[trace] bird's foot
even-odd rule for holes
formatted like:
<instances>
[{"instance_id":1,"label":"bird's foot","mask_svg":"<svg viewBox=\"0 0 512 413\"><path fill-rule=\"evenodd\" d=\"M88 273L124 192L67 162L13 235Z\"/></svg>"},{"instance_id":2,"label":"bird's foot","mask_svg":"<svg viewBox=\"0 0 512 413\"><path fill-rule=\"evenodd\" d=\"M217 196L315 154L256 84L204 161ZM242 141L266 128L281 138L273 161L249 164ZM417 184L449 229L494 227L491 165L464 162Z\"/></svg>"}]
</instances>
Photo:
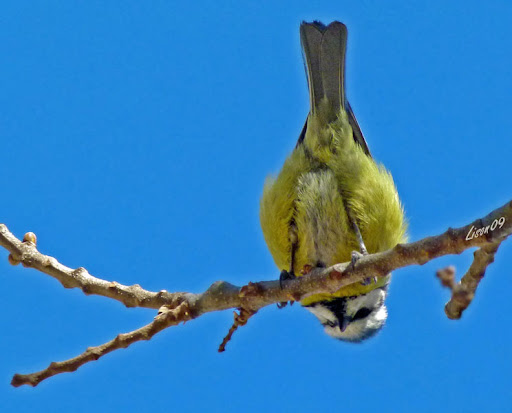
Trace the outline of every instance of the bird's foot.
<instances>
[{"instance_id":1,"label":"bird's foot","mask_svg":"<svg viewBox=\"0 0 512 413\"><path fill-rule=\"evenodd\" d=\"M281 289L283 288L283 281L292 280L296 278L296 277L293 271L290 271L282 270L280 274L279 280Z\"/></svg>"},{"instance_id":2,"label":"bird's foot","mask_svg":"<svg viewBox=\"0 0 512 413\"><path fill-rule=\"evenodd\" d=\"M363 256L368 255L368 253L361 253L357 251L352 251L351 258L351 266L352 270L354 269L356 264ZM366 286L377 282L377 277L373 276L375 277L369 277L364 279L360 284L364 286Z\"/></svg>"},{"instance_id":3,"label":"bird's foot","mask_svg":"<svg viewBox=\"0 0 512 413\"><path fill-rule=\"evenodd\" d=\"M356 269L355 268L356 263L365 255L357 251L352 251L351 256L351 263L350 265L352 270Z\"/></svg>"},{"instance_id":4,"label":"bird's foot","mask_svg":"<svg viewBox=\"0 0 512 413\"><path fill-rule=\"evenodd\" d=\"M370 285L376 283L377 283L377 277L373 276L375 277L370 277L366 278L362 281L359 283L364 286Z\"/></svg>"},{"instance_id":5,"label":"bird's foot","mask_svg":"<svg viewBox=\"0 0 512 413\"><path fill-rule=\"evenodd\" d=\"M296 278L296 277L293 271L290 271L282 270L279 278L280 288L283 289L283 281L292 280ZM281 309L287 306L288 302L284 301L286 302L283 302L277 303L277 308Z\"/></svg>"}]
</instances>

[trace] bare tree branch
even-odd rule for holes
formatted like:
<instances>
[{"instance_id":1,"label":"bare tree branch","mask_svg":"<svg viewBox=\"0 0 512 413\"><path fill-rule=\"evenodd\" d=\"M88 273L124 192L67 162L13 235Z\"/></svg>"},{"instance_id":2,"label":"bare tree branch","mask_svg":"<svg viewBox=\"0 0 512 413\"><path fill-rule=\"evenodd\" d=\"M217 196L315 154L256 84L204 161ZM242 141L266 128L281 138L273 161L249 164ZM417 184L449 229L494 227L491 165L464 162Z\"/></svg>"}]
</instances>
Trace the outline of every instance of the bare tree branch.
<instances>
[{"instance_id":1,"label":"bare tree branch","mask_svg":"<svg viewBox=\"0 0 512 413\"><path fill-rule=\"evenodd\" d=\"M494 261L494 257L501 243L492 243L483 246L474 253L474 259L470 267L459 283L455 282L455 267L449 267L438 271L437 275L441 280L443 286L450 288L453 293L449 301L445 306L445 312L448 318L453 319L460 319L464 310L466 310L473 300L476 290L480 282L483 277L488 266Z\"/></svg>"},{"instance_id":2,"label":"bare tree branch","mask_svg":"<svg viewBox=\"0 0 512 413\"><path fill-rule=\"evenodd\" d=\"M41 254L36 248L36 236L32 233L26 233L22 242L9 231L5 225L0 224L0 245L10 252L9 261L13 266L21 262L25 267L31 267L55 278L66 288L79 288L87 295L91 294L100 295L120 301L127 307L135 307L158 308L166 304L172 304L180 293L170 293L165 290L157 292L152 292L145 290L139 285L126 286L113 281L107 281L90 275L86 269L82 267L75 269L70 268L60 263L53 257Z\"/></svg>"},{"instance_id":3,"label":"bare tree branch","mask_svg":"<svg viewBox=\"0 0 512 413\"><path fill-rule=\"evenodd\" d=\"M35 234L27 233L22 242L9 232L5 225L0 224L0 244L10 252L9 261L13 264L21 263L25 266L34 268L55 278L66 288L79 288L86 294L100 295L120 301L128 307L162 308L161 313L152 323L133 332L118 336L113 340L100 346L89 349L78 357L59 363L53 362L46 370L28 375L15 375L12 385L30 384L34 386L46 378L65 371L73 371L82 365L118 348L123 348L137 341L151 338L155 334L166 328L208 312L224 310L230 308L241 308L245 315L252 314L267 305L290 300L299 301L312 294L321 293L332 293L347 285L362 281L370 276L383 276L396 269L411 265L422 265L431 260L444 255L459 254L469 248L476 247L480 248L475 254L475 260L459 285L463 290L473 294L486 268L491 262L498 247L512 232L512 201L462 228L449 228L445 233L408 244L399 244L392 249L384 252L363 256L354 266L349 263L337 264L328 268L318 268L297 279L284 282L283 289L278 281L266 281L248 284L241 288L222 281L215 282L202 294L185 293L154 292L145 290L138 285L128 286L94 277L83 268L72 269L59 263L55 258L41 254L36 248ZM461 314L471 301L466 299L462 306L455 293L446 308L448 316ZM453 278L452 291L458 288Z\"/></svg>"},{"instance_id":4,"label":"bare tree branch","mask_svg":"<svg viewBox=\"0 0 512 413\"><path fill-rule=\"evenodd\" d=\"M30 385L34 387L42 381L52 376L62 373L75 371L81 366L91 361L97 360L104 355L121 348L125 348L137 341L145 340L149 340L157 333L169 327L186 321L190 319L187 302L185 300L173 310L166 311L159 313L151 323L130 333L120 334L110 341L102 345L94 347L89 347L85 352L74 358L60 362L53 362L45 369L41 371L25 375L19 374L15 374L11 382L14 387L18 387L25 384Z\"/></svg>"}]
</instances>

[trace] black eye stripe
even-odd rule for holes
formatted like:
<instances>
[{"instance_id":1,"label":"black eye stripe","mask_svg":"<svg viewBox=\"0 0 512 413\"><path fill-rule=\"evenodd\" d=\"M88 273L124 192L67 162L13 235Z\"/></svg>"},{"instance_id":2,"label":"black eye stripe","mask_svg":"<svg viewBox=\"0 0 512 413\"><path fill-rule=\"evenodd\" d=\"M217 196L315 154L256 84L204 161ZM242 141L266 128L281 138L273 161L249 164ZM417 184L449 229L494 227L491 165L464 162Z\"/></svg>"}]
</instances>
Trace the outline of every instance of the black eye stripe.
<instances>
[{"instance_id":1,"label":"black eye stripe","mask_svg":"<svg viewBox=\"0 0 512 413\"><path fill-rule=\"evenodd\" d=\"M355 320L362 319L368 316L372 311L372 310L366 307L362 307L364 308L361 308L356 312L352 318L352 320Z\"/></svg>"}]
</instances>

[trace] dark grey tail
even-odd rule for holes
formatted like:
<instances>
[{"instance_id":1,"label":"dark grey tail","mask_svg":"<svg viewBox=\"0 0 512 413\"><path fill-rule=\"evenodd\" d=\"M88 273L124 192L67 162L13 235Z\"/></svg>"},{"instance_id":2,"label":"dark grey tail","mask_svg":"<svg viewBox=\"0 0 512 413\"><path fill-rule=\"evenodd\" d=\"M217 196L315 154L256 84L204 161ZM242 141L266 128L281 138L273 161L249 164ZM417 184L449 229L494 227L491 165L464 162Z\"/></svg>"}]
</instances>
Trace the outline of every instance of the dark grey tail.
<instances>
[{"instance_id":1,"label":"dark grey tail","mask_svg":"<svg viewBox=\"0 0 512 413\"><path fill-rule=\"evenodd\" d=\"M325 97L336 113L342 108L346 110L354 135L354 140L359 143L365 152L370 155L368 147L345 94L345 62L347 39L347 28L343 23L335 21L326 26L320 22L316 21L310 23L303 22L300 27L301 42L310 95L310 113L315 113L319 106L321 100ZM301 133L300 142L303 137Z\"/></svg>"},{"instance_id":2,"label":"dark grey tail","mask_svg":"<svg viewBox=\"0 0 512 413\"><path fill-rule=\"evenodd\" d=\"M300 27L301 41L308 80L310 95L310 104L311 112L315 113L322 98L326 97L337 113L341 107L345 108L345 94L344 75L347 34L346 26L339 22L333 22L327 27L319 22L307 23L303 22Z\"/></svg>"}]
</instances>

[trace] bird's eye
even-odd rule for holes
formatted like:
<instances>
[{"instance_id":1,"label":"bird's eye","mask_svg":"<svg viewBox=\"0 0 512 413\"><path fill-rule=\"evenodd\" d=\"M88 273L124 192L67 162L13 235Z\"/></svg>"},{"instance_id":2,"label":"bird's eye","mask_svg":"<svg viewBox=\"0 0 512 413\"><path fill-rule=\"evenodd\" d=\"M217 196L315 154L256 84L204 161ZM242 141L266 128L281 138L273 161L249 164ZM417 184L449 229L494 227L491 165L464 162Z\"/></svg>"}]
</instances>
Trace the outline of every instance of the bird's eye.
<instances>
[{"instance_id":1,"label":"bird's eye","mask_svg":"<svg viewBox=\"0 0 512 413\"><path fill-rule=\"evenodd\" d=\"M372 311L371 309L364 307L363 307L356 312L352 318L353 322L355 320L362 319L368 316Z\"/></svg>"}]
</instances>

